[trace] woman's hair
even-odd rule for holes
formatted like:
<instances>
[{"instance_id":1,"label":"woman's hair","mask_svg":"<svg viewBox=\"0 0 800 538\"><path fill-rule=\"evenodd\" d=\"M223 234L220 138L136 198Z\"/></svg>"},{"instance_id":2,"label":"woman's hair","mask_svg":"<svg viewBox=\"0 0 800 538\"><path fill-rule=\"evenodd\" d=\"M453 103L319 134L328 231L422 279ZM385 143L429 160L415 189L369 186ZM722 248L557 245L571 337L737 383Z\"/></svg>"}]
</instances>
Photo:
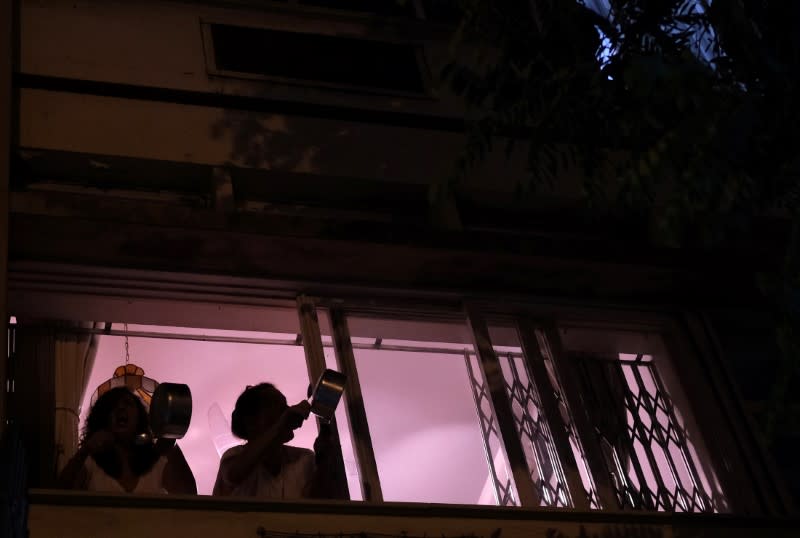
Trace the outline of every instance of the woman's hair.
<instances>
[{"instance_id":1,"label":"woman's hair","mask_svg":"<svg viewBox=\"0 0 800 538\"><path fill-rule=\"evenodd\" d=\"M136 425L135 434L150 433L149 420L147 410L140 399L125 387L117 387L109 390L99 397L92 407L86 420L81 442L84 442L95 433L109 428L109 424L113 411L121 398L132 397L138 412L138 421ZM158 454L153 443L149 442L141 445L133 444L130 465L132 471L138 476L145 474L154 465L158 458ZM114 478L119 478L122 471L122 464L116 451L112 448L92 456L96 463L105 473Z\"/></svg>"},{"instance_id":2,"label":"woman's hair","mask_svg":"<svg viewBox=\"0 0 800 538\"><path fill-rule=\"evenodd\" d=\"M247 424L251 418L257 415L261 409L278 395L283 395L272 383L261 383L253 386L249 386L240 395L237 400L232 415L232 420L231 429L233 434L243 440L249 440Z\"/></svg>"}]
</instances>

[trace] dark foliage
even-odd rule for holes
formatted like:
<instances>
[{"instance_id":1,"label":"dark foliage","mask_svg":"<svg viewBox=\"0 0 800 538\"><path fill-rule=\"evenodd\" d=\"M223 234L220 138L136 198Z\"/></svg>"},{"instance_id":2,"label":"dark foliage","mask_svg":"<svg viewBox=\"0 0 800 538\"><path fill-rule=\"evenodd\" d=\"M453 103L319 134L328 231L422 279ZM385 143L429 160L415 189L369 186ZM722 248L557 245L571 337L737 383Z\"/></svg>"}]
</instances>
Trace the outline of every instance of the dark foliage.
<instances>
[{"instance_id":1,"label":"dark foliage","mask_svg":"<svg viewBox=\"0 0 800 538\"><path fill-rule=\"evenodd\" d=\"M583 191L587 204L596 210L638 215L649 224L649 238L661 246L713 248L733 244L752 233L757 221L772 217L793 230L783 266L757 277L773 313L784 366L770 398L773 404L763 424L768 440L780 422L786 427L797 422L786 418L787 394L800 367L800 261L797 247L800 224L800 115L796 101L800 82L800 3L775 0L728 1L680 0L450 0L441 2L459 9L460 21L453 35L453 58L441 76L469 105L470 128L465 149L452 177L435 188L438 196L458 188L459 181L497 145L526 153L530 172L517 186L521 196L552 188L569 167L581 166Z\"/></svg>"}]
</instances>

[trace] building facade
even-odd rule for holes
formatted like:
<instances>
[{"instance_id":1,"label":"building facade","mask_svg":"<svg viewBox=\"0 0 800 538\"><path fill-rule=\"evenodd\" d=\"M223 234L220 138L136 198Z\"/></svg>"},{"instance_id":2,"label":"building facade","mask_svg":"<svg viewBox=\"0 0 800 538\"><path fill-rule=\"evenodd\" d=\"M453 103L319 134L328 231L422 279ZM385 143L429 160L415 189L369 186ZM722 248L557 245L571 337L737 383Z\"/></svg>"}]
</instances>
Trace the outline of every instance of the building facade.
<instances>
[{"instance_id":1,"label":"building facade","mask_svg":"<svg viewBox=\"0 0 800 538\"><path fill-rule=\"evenodd\" d=\"M791 535L797 523L793 500L773 459L761 446L739 392L752 367L732 368L728 357L770 353L756 334L760 307L752 275L775 260L775 233L737 252L662 251L645 246L640 223L592 217L581 208L577 173L567 169L552 193L520 201L513 185L526 171L524 159L492 154L451 194L433 197L465 147L465 105L435 79L448 57L449 14L430 2L276 1L107 1L19 0L4 8L3 90L3 171L7 170L5 295L10 326L4 416L25 445L25 519L31 536L130 536L161 531L185 535L607 536ZM82 404L91 392L89 348L110 338L174 339L302 350L308 381L330 366L349 376L337 424L351 501L263 502L208 497L144 497L54 491L56 471L76 448ZM459 398L470 417L464 437L428 416L450 407L437 400ZM389 432L430 419L430 432L417 453ZM438 486L477 470L475 491L439 492ZM744 320L752 335L741 344L733 327ZM458 463L468 444L479 459ZM203 370L185 375L203 383Z\"/></svg>"}]
</instances>

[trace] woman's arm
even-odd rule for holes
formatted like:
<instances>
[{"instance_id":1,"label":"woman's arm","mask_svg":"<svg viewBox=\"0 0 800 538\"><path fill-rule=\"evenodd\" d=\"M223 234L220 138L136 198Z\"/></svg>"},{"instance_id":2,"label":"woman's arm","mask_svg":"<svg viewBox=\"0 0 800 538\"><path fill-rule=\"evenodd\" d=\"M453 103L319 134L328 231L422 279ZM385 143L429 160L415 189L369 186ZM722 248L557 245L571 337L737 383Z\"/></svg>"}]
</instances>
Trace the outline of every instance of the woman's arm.
<instances>
[{"instance_id":1,"label":"woman's arm","mask_svg":"<svg viewBox=\"0 0 800 538\"><path fill-rule=\"evenodd\" d=\"M164 469L162 477L162 484L169 494L179 494L196 495L197 491L196 482L192 472L180 448L176 444L167 454L167 463Z\"/></svg>"},{"instance_id":2,"label":"woman's arm","mask_svg":"<svg viewBox=\"0 0 800 538\"><path fill-rule=\"evenodd\" d=\"M329 426L322 425L318 436L314 444L315 462L310 486L308 493L308 497L319 499L339 499L350 500L344 490L342 481L346 482L346 478L339 473L339 466L337 444Z\"/></svg>"},{"instance_id":3,"label":"woman's arm","mask_svg":"<svg viewBox=\"0 0 800 538\"><path fill-rule=\"evenodd\" d=\"M89 456L89 450L85 445L80 447L74 456L69 460L60 473L57 482L58 487L63 489L84 490L88 487L88 474L85 467L86 460Z\"/></svg>"},{"instance_id":4,"label":"woman's arm","mask_svg":"<svg viewBox=\"0 0 800 538\"><path fill-rule=\"evenodd\" d=\"M316 466L313 473L308 495L309 498L318 499L338 499L336 498L346 499L338 490L336 482L329 469L322 466Z\"/></svg>"},{"instance_id":5,"label":"woman's arm","mask_svg":"<svg viewBox=\"0 0 800 538\"><path fill-rule=\"evenodd\" d=\"M82 443L77 452L64 467L59 475L57 482L60 488L69 489L87 489L89 477L85 467L86 459L92 454L98 453L111 446L114 440L113 435L107 431L99 431L94 433Z\"/></svg>"},{"instance_id":6,"label":"woman's arm","mask_svg":"<svg viewBox=\"0 0 800 538\"><path fill-rule=\"evenodd\" d=\"M263 459L269 453L281 445L280 439L284 438L286 430L293 430L308 417L310 410L310 405L307 401L303 401L298 404L287 409L276 423L266 431L254 439L247 442L239 453L224 460L220 468L220 475L224 483L228 485L236 485L240 483L252 473L254 469Z\"/></svg>"}]
</instances>

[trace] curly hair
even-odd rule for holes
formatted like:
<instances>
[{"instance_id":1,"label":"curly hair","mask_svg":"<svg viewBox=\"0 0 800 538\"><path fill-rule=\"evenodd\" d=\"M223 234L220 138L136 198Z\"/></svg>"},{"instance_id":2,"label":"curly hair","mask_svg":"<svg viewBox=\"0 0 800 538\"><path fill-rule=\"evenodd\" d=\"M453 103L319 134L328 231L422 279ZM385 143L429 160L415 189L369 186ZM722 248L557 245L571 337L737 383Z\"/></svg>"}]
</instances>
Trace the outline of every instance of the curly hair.
<instances>
[{"instance_id":1,"label":"curly hair","mask_svg":"<svg viewBox=\"0 0 800 538\"><path fill-rule=\"evenodd\" d=\"M232 415L231 428L233 435L244 440L249 440L247 424L249 419L257 415L260 410L278 395L285 400L282 393L271 383L262 383L252 386L248 386L240 395L237 399Z\"/></svg>"},{"instance_id":2,"label":"curly hair","mask_svg":"<svg viewBox=\"0 0 800 538\"><path fill-rule=\"evenodd\" d=\"M146 409L141 400L125 387L116 387L104 393L93 405L86 420L81 440L81 445L95 433L108 428L113 411L120 400L127 396L133 397L138 413L138 421L136 425L135 434L150 433L149 417ZM134 474L141 476L148 472L158 459L158 454L153 443L146 443L142 445L132 444L130 467ZM108 475L116 479L120 478L122 471L122 463L116 450L111 448L100 453L91 455L98 466Z\"/></svg>"}]
</instances>

